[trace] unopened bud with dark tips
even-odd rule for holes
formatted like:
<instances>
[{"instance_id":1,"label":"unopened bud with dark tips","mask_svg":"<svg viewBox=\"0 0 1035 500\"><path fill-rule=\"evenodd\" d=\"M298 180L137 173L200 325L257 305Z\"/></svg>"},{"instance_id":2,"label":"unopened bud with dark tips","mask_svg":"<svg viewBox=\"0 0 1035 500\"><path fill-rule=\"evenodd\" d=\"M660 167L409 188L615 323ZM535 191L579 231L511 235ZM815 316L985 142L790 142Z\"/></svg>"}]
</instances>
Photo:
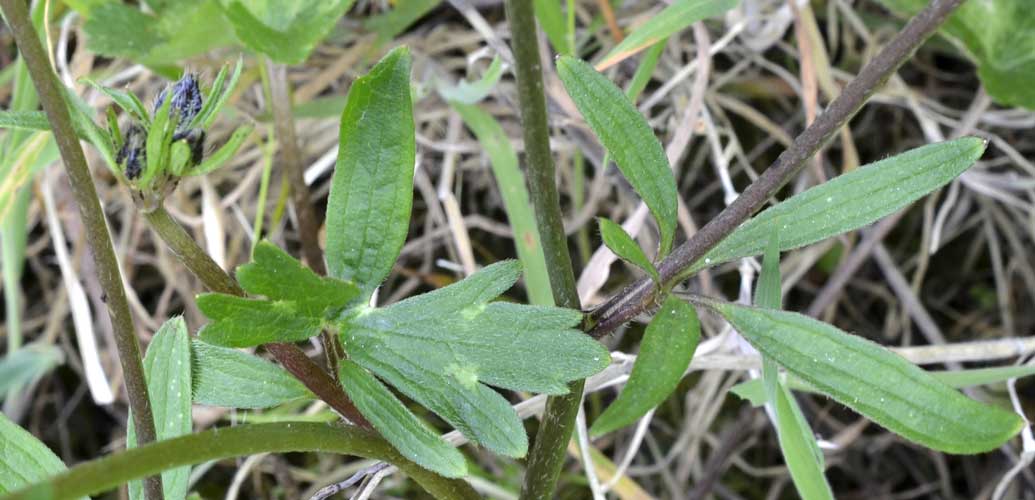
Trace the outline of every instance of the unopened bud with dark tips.
<instances>
[{"instance_id":1,"label":"unopened bud with dark tips","mask_svg":"<svg viewBox=\"0 0 1035 500\"><path fill-rule=\"evenodd\" d=\"M170 114L178 117L177 127L178 131L186 130L194 118L201 110L203 101L199 85L196 76L191 73L187 73L172 86L172 100L170 106ZM156 112L163 105L169 89L167 88L161 91L156 100L154 108Z\"/></svg>"},{"instance_id":2,"label":"unopened bud with dark tips","mask_svg":"<svg viewBox=\"0 0 1035 500\"><path fill-rule=\"evenodd\" d=\"M123 140L122 146L117 153L116 158L116 162L123 167L123 173L128 180L133 180L139 177L146 163L146 139L147 135L143 128L139 125L134 123L128 129Z\"/></svg>"}]
</instances>

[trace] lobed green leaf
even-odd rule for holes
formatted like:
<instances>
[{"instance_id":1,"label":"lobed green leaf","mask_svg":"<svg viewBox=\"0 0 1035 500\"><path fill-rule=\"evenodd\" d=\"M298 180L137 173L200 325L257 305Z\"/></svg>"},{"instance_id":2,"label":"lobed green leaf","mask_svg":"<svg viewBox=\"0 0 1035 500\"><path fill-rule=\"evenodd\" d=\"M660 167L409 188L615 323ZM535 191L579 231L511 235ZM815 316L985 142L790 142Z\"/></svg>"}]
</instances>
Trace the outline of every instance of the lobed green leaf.
<instances>
[{"instance_id":1,"label":"lobed green leaf","mask_svg":"<svg viewBox=\"0 0 1035 500\"><path fill-rule=\"evenodd\" d=\"M778 225L780 232L780 249L784 251L807 245L842 233L860 228L897 211L955 178L972 165L984 152L986 142L973 136L927 145L860 168L793 196L761 212L743 224L690 267L687 273L691 274L704 268L761 253L772 225Z\"/></svg>"},{"instance_id":2,"label":"lobed green leaf","mask_svg":"<svg viewBox=\"0 0 1035 500\"><path fill-rule=\"evenodd\" d=\"M388 276L403 245L408 231L412 199L415 144L414 125L410 89L410 54L404 46L390 52L366 75L356 80L349 91L347 104L341 119L339 152L330 190L326 219L327 241L326 256L330 276L355 281L369 294Z\"/></svg>"},{"instance_id":3,"label":"lobed green leaf","mask_svg":"<svg viewBox=\"0 0 1035 500\"><path fill-rule=\"evenodd\" d=\"M154 335L143 360L157 439L166 440L189 434L192 429L191 398L192 391L190 342L186 325L182 317L177 316L166 321ZM185 499L188 487L189 465L167 470L162 473L162 481L165 498L171 500ZM128 486L130 499L144 499L141 481L131 481ZM127 448L136 447L135 432L131 415L127 432Z\"/></svg>"},{"instance_id":4,"label":"lobed green leaf","mask_svg":"<svg viewBox=\"0 0 1035 500\"><path fill-rule=\"evenodd\" d=\"M359 291L352 283L332 278L321 277L275 245L265 240L257 244L253 251L253 261L238 268L236 272L237 279L243 288L250 293L264 296L272 300L294 302L300 310L308 315L318 317L329 308L341 307L359 296Z\"/></svg>"},{"instance_id":5,"label":"lobed green leaf","mask_svg":"<svg viewBox=\"0 0 1035 500\"><path fill-rule=\"evenodd\" d=\"M596 420L589 431L591 436L600 436L631 424L662 402L675 390L692 359L700 338L700 325L694 308L674 295L669 296L647 326L638 355L627 383L618 397Z\"/></svg>"},{"instance_id":6,"label":"lobed green leaf","mask_svg":"<svg viewBox=\"0 0 1035 500\"><path fill-rule=\"evenodd\" d=\"M467 475L467 466L462 454L446 442L432 429L420 420L393 395L389 389L363 368L350 360L343 360L339 366L340 381L349 397L360 411L380 433L389 442L406 458L432 471L447 477L461 477Z\"/></svg>"},{"instance_id":7,"label":"lobed green leaf","mask_svg":"<svg viewBox=\"0 0 1035 500\"><path fill-rule=\"evenodd\" d=\"M460 282L380 309L363 310L341 323L342 338L351 359L436 413L471 439L498 453L518 457L527 452L527 439L520 421L505 399L482 383L510 389L559 394L567 392L566 382L587 377L605 368L610 359L605 348L575 328L581 320L581 312L561 308L488 302L513 285L522 269L516 261L506 261L489 266Z\"/></svg>"},{"instance_id":8,"label":"lobed green leaf","mask_svg":"<svg viewBox=\"0 0 1035 500\"><path fill-rule=\"evenodd\" d=\"M197 335L205 342L226 347L249 347L272 342L291 342L303 340L319 334L322 328L322 319L307 316L292 302L271 301L260 299L250 299L214 293L206 293L198 296L196 300L199 309L213 321L203 326Z\"/></svg>"},{"instance_id":9,"label":"lobed green leaf","mask_svg":"<svg viewBox=\"0 0 1035 500\"><path fill-rule=\"evenodd\" d=\"M309 399L314 397L301 382L281 367L260 357L234 349L222 347L195 340L191 345L193 373L193 402L198 404L231 408L267 408L302 399Z\"/></svg>"},{"instance_id":10,"label":"lobed green leaf","mask_svg":"<svg viewBox=\"0 0 1035 500\"><path fill-rule=\"evenodd\" d=\"M600 233L606 246L622 259L633 264L651 276L657 284L661 282L658 271L639 245L620 225L602 216L598 221Z\"/></svg>"},{"instance_id":11,"label":"lobed green leaf","mask_svg":"<svg viewBox=\"0 0 1035 500\"><path fill-rule=\"evenodd\" d=\"M199 330L199 337L207 343L228 347L248 347L271 342L286 342L302 340L320 333L326 320L335 316L347 305L359 296L359 289L350 282L320 277L282 250L268 242L263 241L256 245L254 252L254 262L238 267L237 276L242 287L251 294L264 295L267 299L251 299L215 293L202 294L197 297L198 308L213 321Z\"/></svg>"},{"instance_id":12,"label":"lobed green leaf","mask_svg":"<svg viewBox=\"0 0 1035 500\"><path fill-rule=\"evenodd\" d=\"M583 61L562 55L557 62L558 73L567 91L593 131L615 160L620 170L647 205L659 226L661 243L659 257L665 256L671 248L676 227L677 207L677 191L674 177L661 145L648 124L626 95L604 76Z\"/></svg>"},{"instance_id":13,"label":"lobed green leaf","mask_svg":"<svg viewBox=\"0 0 1035 500\"><path fill-rule=\"evenodd\" d=\"M719 313L760 351L821 391L891 431L924 446L949 453L980 453L999 446L1019 431L1024 423L1016 414L969 399L894 353L870 341L843 332L832 326L800 314L738 305L707 300L701 302Z\"/></svg>"}]
</instances>

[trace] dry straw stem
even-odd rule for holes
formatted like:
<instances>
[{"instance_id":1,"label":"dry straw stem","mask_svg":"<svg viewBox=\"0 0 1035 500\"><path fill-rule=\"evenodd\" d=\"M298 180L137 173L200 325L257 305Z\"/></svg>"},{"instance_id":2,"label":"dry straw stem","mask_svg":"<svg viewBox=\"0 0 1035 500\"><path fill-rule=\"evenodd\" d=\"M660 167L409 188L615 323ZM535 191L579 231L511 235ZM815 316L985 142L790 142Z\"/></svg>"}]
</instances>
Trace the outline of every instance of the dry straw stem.
<instances>
[{"instance_id":1,"label":"dry straw stem","mask_svg":"<svg viewBox=\"0 0 1035 500\"><path fill-rule=\"evenodd\" d=\"M663 282L670 284L686 277L684 273L690 266L758 210L787 182L796 175L810 158L845 124L854 116L865 103L964 0L934 0L919 13L871 60L817 119L796 138L791 146L780 155L776 161L731 204L657 266ZM654 302L657 289L649 279L642 279L591 312L592 335L598 338L614 330L648 308Z\"/></svg>"},{"instance_id":2,"label":"dry straw stem","mask_svg":"<svg viewBox=\"0 0 1035 500\"><path fill-rule=\"evenodd\" d=\"M121 273L93 181L77 136L74 130L66 103L38 36L31 23L25 2L21 0L1 0L0 4L34 84L51 127L67 173L97 270L98 280L104 293L122 367L130 406L132 410L138 443L143 444L155 441L156 437L153 418L141 356L141 351L122 281ZM160 476L153 476L144 480L145 497L151 500L163 499L163 494Z\"/></svg>"}]
</instances>

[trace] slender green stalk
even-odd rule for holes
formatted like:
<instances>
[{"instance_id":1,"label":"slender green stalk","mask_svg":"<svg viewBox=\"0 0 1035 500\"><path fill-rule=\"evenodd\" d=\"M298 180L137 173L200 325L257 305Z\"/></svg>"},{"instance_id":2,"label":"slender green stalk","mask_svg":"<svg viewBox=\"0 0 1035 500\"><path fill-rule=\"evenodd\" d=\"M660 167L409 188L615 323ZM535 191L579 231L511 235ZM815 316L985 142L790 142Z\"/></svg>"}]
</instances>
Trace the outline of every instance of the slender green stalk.
<instances>
[{"instance_id":1,"label":"slender green stalk","mask_svg":"<svg viewBox=\"0 0 1035 500\"><path fill-rule=\"evenodd\" d=\"M933 33L964 0L933 0L926 8L911 19L907 24L845 87L842 92L812 124L796 137L794 141L760 177L743 191L739 197L660 263L658 269L664 283L669 286L687 277L687 271L696 261L755 213L787 182L796 175L810 158L843 126L854 116L868 100L915 51ZM648 308L655 302L658 287L649 279L643 279L591 312L592 335L598 338L614 330Z\"/></svg>"},{"instance_id":2,"label":"slender green stalk","mask_svg":"<svg viewBox=\"0 0 1035 500\"><path fill-rule=\"evenodd\" d=\"M141 356L141 351L122 281L121 273L93 181L60 88L29 16L24 0L0 0L0 4L28 69L50 124L68 175L97 272L97 276L106 301L133 416L138 442L142 444L156 441L155 428ZM160 475L147 477L144 482L145 497L151 500L163 499Z\"/></svg>"},{"instance_id":3,"label":"slender green stalk","mask_svg":"<svg viewBox=\"0 0 1035 500\"><path fill-rule=\"evenodd\" d=\"M372 432L353 427L322 423L290 422L286 423L253 424L227 428L218 428L146 445L78 465L64 473L20 491L4 496L1 500L24 500L36 498L70 499L99 494L134 479L181 466L234 457L267 453L296 452L318 452L354 455L393 463L437 498L454 499L479 498L473 489L462 480L444 478L424 469L403 457L388 443Z\"/></svg>"},{"instance_id":4,"label":"slender green stalk","mask_svg":"<svg viewBox=\"0 0 1035 500\"><path fill-rule=\"evenodd\" d=\"M541 239L555 304L567 308L581 309L563 225L555 179L555 168L549 145L549 131L533 5L529 0L506 0L506 12L511 31L520 107L526 151L529 190ZM548 397L544 414L529 459L521 499L552 498L582 397L584 381L570 383L568 395Z\"/></svg>"},{"instance_id":5,"label":"slender green stalk","mask_svg":"<svg viewBox=\"0 0 1035 500\"><path fill-rule=\"evenodd\" d=\"M150 212L143 211L153 231L163 240L182 263L201 280L205 287L216 292L244 297L247 295L234 278L227 274L168 213L162 206ZM265 345L270 353L290 372L323 401L357 425L367 428L372 427L354 405L341 388L340 385L297 347L288 343L274 343Z\"/></svg>"},{"instance_id":6,"label":"slender green stalk","mask_svg":"<svg viewBox=\"0 0 1035 500\"><path fill-rule=\"evenodd\" d=\"M193 273L199 278L206 287L213 291L225 294L244 296L245 292L234 279L227 274L197 243L169 214L162 205L151 211L141 210L153 231L162 239L179 260Z\"/></svg>"}]
</instances>

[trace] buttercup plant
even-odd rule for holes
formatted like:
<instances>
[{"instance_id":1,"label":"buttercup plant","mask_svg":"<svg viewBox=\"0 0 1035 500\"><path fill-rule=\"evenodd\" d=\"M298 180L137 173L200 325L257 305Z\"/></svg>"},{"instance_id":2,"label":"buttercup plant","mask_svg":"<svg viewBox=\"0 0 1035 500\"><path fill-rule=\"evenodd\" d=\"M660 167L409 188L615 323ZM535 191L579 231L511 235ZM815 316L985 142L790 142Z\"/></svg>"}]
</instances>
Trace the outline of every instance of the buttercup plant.
<instances>
[{"instance_id":1,"label":"buttercup plant","mask_svg":"<svg viewBox=\"0 0 1035 500\"><path fill-rule=\"evenodd\" d=\"M131 394L134 416L129 450L68 469L42 443L2 416L0 434L13 452L0 461L0 471L19 470L17 478L0 475L1 499L78 498L151 476L129 488L131 498L186 498L191 464L247 454L298 451L344 453L381 460L399 468L437 498L477 498L477 494L463 478L470 473L468 458L413 409L419 404L475 444L503 457L528 459L521 498L552 498L581 403L584 380L608 367L612 356L597 340L642 312L653 312L624 390L592 423L584 437L598 438L634 423L673 394L694 357L701 337L699 309L720 315L762 355L761 381L736 390L755 403L768 405L792 480L803 498L833 498L824 474L823 456L790 389L821 392L914 444L949 453L981 453L1000 446L1021 431L1025 421L1013 412L966 397L942 379L878 345L814 319L781 309L779 254L863 227L898 211L958 177L983 155L987 142L971 136L922 146L852 171L763 208L767 202L961 2L937 0L913 19L769 169L723 212L684 243L677 246L678 187L661 144L628 97L604 75L579 58L567 54L556 59L556 72L578 111L650 211L658 231L656 252L645 252L617 222L599 219L602 240L614 253L640 269L646 277L590 312L581 311L561 217L550 145L532 2L507 0L530 191L507 195L508 211L530 198L542 252L486 265L460 281L380 307L372 298L396 266L411 224L416 143L409 48L397 47L351 84L340 120L338 154L326 208L326 250L322 263L308 267L271 241L256 241L250 260L229 277L163 212L162 202L181 177L211 173L233 156L252 129L240 126L219 150L205 155L206 133L240 76L242 64L220 70L207 94L189 71L159 94L150 110L135 95L92 83L124 110L128 124L122 128L111 110L104 136L72 97L50 89L56 82L19 0L0 0L30 67L70 172L87 171L73 128L96 145L157 232L209 290L195 298L207 321L192 339L182 317L171 318L155 335L144 357L127 349L144 386ZM191 404L243 409L268 408L320 398L343 418L333 424L291 422L255 424L192 433ZM703 269L765 254L752 306L682 291L681 283ZM444 94L484 140L499 134L491 119L474 108L503 68L496 59L482 83ZM509 289L533 266L547 274L553 304L525 305L503 298ZM549 395L533 445L514 406L494 388ZM344 358L329 357L336 382L292 344L327 333L340 344ZM687 24L733 9L733 0L703 0L674 4ZM280 364L237 349L266 346ZM646 28L672 33L671 24L647 23ZM605 62L636 49L622 45ZM657 36L642 33L629 39L645 43ZM92 227L111 245L103 225ZM72 182L90 184L81 174Z\"/></svg>"}]
</instances>

